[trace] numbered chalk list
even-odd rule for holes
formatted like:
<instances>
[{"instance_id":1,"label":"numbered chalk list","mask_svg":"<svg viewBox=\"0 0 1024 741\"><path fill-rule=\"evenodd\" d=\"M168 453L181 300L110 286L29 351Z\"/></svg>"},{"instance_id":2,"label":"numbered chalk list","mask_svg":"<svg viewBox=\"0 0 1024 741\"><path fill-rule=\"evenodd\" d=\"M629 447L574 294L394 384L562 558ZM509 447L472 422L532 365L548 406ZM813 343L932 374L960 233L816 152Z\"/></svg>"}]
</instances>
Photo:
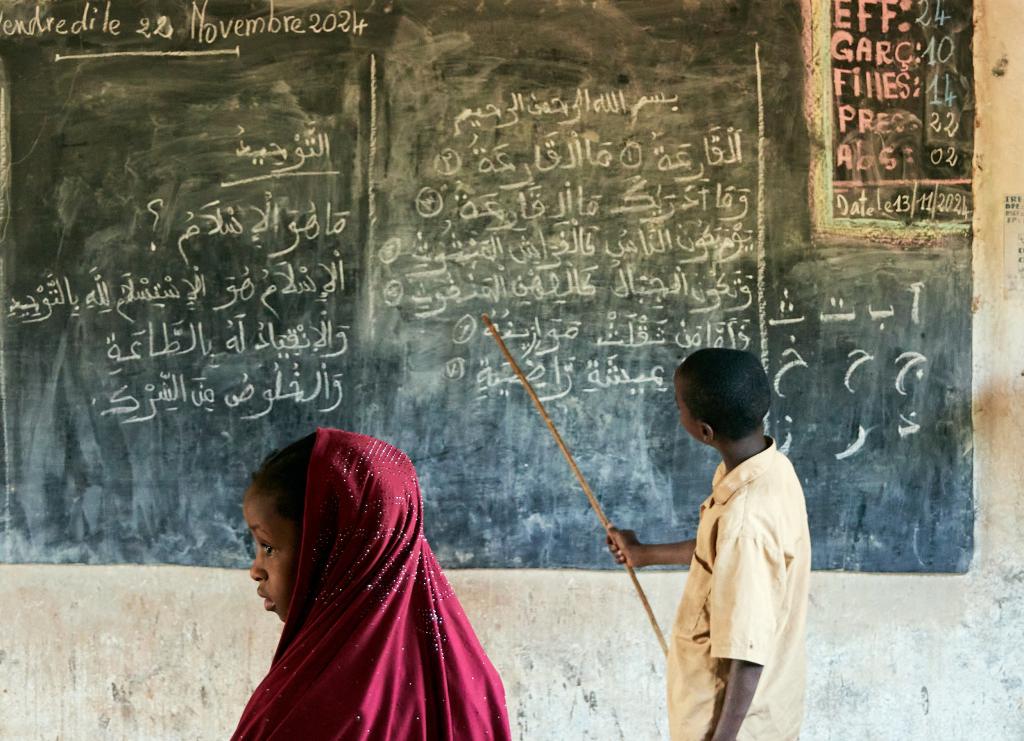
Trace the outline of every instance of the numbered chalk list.
<instances>
[{"instance_id":1,"label":"numbered chalk list","mask_svg":"<svg viewBox=\"0 0 1024 741\"><path fill-rule=\"evenodd\" d=\"M908 224L970 223L973 210L971 189L974 119L971 0L884 0L870 3L836 0L831 5L829 53L832 100L832 216L837 219L898 221Z\"/></svg>"},{"instance_id":2,"label":"numbered chalk list","mask_svg":"<svg viewBox=\"0 0 1024 741\"><path fill-rule=\"evenodd\" d=\"M674 1L553 7L548 1L411 3L395 8L212 1L182 7L82 3L22 4L0 10L0 188L3 300L0 366L5 486L0 502L0 559L14 561L148 562L243 566L251 545L238 506L250 472L269 451L326 424L377 435L410 452L425 492L426 534L448 567L612 567L595 519L543 424L479 318L489 313L520 362L613 520L658 541L691 536L717 460L680 428L672 384L674 365L701 346L748 350L764 363L773 392L769 429L805 480L817 569L963 571L972 551L969 242L954 232L904 250L815 242L810 233L808 132L792 125L803 95L799 1L712 3L692 12Z\"/></svg>"}]
</instances>

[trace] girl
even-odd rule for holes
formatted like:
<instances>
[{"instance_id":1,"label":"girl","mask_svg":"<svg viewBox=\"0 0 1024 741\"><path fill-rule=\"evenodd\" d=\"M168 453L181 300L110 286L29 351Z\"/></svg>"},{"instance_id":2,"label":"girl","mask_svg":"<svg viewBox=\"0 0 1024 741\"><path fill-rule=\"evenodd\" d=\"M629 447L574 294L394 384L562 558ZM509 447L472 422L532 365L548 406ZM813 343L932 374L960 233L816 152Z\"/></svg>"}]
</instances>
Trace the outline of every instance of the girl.
<instances>
[{"instance_id":1,"label":"girl","mask_svg":"<svg viewBox=\"0 0 1024 741\"><path fill-rule=\"evenodd\" d=\"M250 572L266 609L277 613L285 625L270 670L246 706L233 739L371 739L380 741L510 739L503 686L423 536L421 493L410 458L395 447L370 437L332 429L323 429L268 457L255 474L244 498L244 514L258 547Z\"/></svg>"}]
</instances>

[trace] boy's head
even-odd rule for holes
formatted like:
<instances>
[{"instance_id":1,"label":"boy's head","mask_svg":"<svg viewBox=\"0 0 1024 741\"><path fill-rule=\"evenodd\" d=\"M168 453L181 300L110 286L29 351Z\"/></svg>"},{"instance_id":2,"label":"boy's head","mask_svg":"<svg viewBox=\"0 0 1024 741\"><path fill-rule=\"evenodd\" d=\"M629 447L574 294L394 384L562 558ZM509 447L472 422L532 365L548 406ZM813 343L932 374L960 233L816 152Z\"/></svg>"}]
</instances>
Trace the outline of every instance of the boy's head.
<instances>
[{"instance_id":1,"label":"boy's head","mask_svg":"<svg viewBox=\"0 0 1024 741\"><path fill-rule=\"evenodd\" d=\"M748 352L724 349L703 349L690 354L675 371L676 399L682 425L694 438L707 444L739 440L755 433L759 433L770 402L770 390L767 377L758 359Z\"/></svg>"},{"instance_id":2,"label":"boy's head","mask_svg":"<svg viewBox=\"0 0 1024 741\"><path fill-rule=\"evenodd\" d=\"M294 585L297 570L308 468L316 438L313 434L269 455L252 475L252 481L244 496L243 505L244 516L255 540L255 555L250 571L250 576L260 584L256 592L264 599L265 610L276 612L282 621L286 619Z\"/></svg>"}]
</instances>

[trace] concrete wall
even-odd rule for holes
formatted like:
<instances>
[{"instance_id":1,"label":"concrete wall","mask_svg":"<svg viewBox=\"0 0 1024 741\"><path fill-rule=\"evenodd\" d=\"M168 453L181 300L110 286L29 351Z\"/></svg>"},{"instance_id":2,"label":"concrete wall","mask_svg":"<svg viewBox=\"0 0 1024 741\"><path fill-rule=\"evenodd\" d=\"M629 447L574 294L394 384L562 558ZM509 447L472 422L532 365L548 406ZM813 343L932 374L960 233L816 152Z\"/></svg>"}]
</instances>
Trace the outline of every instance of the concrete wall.
<instances>
[{"instance_id":1,"label":"concrete wall","mask_svg":"<svg viewBox=\"0 0 1024 741\"><path fill-rule=\"evenodd\" d=\"M890 576L816 573L812 583L809 697L804 739L982 739L1000 741L1024 738L1024 334L1024 294L1008 295L1003 290L1001 211L1003 195L1024 192L1024 95L1024 52L1020 0L975 0L979 6L976 53L979 100L974 345L977 549L970 573L964 576ZM245 572L164 567L0 566L0 738L50 739L135 738L223 738L230 732L248 695L268 665L278 631L277 619L262 613ZM619 573L493 571L451 573L452 581L506 682L514 726L520 739L656 739L665 737L662 660L627 580ZM662 622L668 627L682 586L682 574L649 574L642 577Z\"/></svg>"}]
</instances>

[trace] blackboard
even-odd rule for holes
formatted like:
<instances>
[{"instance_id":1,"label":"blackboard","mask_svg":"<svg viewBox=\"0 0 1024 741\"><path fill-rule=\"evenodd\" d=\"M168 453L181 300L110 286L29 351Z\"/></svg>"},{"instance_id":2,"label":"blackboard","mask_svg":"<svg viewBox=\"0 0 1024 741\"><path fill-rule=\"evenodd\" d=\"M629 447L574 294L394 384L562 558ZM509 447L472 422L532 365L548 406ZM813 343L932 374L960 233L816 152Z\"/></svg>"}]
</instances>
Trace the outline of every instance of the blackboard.
<instances>
[{"instance_id":1,"label":"blackboard","mask_svg":"<svg viewBox=\"0 0 1024 741\"><path fill-rule=\"evenodd\" d=\"M830 4L830 36L827 44L832 98L832 214L835 219L857 221L895 221L907 224L970 224L973 209L971 183L975 108L972 53L972 0L885 0L876 4L838 0Z\"/></svg>"},{"instance_id":2,"label":"blackboard","mask_svg":"<svg viewBox=\"0 0 1024 741\"><path fill-rule=\"evenodd\" d=\"M611 567L599 528L552 441L478 318L488 312L515 351L613 520L655 541L691 535L715 462L679 428L671 390L672 367L689 352L706 345L749 349L764 361L775 390L769 426L805 481L817 569L964 572L972 554L970 239L965 230L915 242L812 239L808 202L809 140L801 112L805 87L801 9L797 0L368 2L355 5L194 2L8 4L0 17L3 111L2 368L4 490L0 551L5 562L150 562L232 566L245 564L249 547L239 508L247 475L267 451L325 424L389 439L411 454L425 487L427 533L446 567Z\"/></svg>"}]
</instances>

